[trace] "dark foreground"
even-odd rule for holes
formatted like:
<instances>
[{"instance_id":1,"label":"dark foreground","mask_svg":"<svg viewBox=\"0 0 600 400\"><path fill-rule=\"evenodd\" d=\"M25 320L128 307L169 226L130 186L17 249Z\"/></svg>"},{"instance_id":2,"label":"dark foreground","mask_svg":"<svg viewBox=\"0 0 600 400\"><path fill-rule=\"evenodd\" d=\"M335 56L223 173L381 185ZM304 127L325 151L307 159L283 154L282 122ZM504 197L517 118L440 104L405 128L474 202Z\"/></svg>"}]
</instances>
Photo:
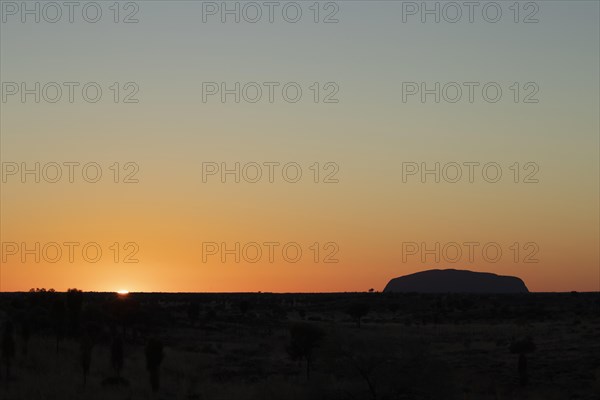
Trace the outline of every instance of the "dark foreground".
<instances>
[{"instance_id":1,"label":"dark foreground","mask_svg":"<svg viewBox=\"0 0 600 400\"><path fill-rule=\"evenodd\" d=\"M38 292L0 295L0 322L2 326L2 371L0 381L0 399L237 399L360 399L384 400L389 399L531 399L600 399L600 296L594 293L503 295L434 295L366 293L350 294L138 294L119 296L114 294Z\"/></svg>"}]
</instances>

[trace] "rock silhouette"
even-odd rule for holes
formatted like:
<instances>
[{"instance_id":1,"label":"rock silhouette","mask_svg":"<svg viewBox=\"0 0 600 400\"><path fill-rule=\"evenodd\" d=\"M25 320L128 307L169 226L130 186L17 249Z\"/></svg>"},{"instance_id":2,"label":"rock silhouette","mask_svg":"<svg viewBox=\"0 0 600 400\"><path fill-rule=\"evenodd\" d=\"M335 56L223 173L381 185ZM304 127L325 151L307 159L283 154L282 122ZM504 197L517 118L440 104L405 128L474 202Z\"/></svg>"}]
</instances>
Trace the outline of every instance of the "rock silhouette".
<instances>
[{"instance_id":1,"label":"rock silhouette","mask_svg":"<svg viewBox=\"0 0 600 400\"><path fill-rule=\"evenodd\" d=\"M420 272L392 279L385 287L384 292L405 292L428 293L528 293L529 291L524 282L519 278L511 276L502 276L491 273L484 273L465 270L448 269L444 270L435 269Z\"/></svg>"}]
</instances>

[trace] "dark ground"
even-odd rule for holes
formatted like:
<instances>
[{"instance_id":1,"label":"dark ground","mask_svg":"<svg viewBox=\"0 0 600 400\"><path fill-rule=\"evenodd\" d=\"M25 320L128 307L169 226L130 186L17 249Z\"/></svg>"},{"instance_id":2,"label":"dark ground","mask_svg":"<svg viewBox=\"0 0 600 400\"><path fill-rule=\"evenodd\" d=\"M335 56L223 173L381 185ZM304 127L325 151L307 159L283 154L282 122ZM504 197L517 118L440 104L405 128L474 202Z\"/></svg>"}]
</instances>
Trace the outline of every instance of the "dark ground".
<instances>
[{"instance_id":1,"label":"dark ground","mask_svg":"<svg viewBox=\"0 0 600 400\"><path fill-rule=\"evenodd\" d=\"M31 292L0 294L0 321L2 328L2 372L0 380L0 399L27 399L312 399L433 399L538 399L543 400L600 399L600 294L594 293L499 295L433 295L365 293L331 294L136 294ZM159 389L153 392L150 377L160 377ZM89 364L89 374L84 385L83 365Z\"/></svg>"}]
</instances>

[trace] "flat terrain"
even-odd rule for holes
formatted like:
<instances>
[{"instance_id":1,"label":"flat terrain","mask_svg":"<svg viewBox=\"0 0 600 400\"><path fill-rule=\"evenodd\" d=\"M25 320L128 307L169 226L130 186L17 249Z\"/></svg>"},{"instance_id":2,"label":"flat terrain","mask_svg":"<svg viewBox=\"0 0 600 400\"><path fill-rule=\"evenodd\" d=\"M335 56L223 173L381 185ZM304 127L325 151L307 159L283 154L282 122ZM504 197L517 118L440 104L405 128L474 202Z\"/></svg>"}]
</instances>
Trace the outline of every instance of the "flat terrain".
<instances>
[{"instance_id":1,"label":"flat terrain","mask_svg":"<svg viewBox=\"0 0 600 400\"><path fill-rule=\"evenodd\" d=\"M107 293L35 293L0 294L0 322L2 326L2 374L0 380L0 399L113 399L258 399L436 399L537 399L541 400L600 399L600 296L596 293L497 295L432 295L365 293L329 294L131 294L123 296ZM146 363L146 345L151 338L164 344L164 357L160 367L160 388L153 393ZM519 371L519 354L514 351L514 343L525 340L532 342L536 349L525 354L527 369ZM89 375L85 384L82 364L85 342L92 345ZM122 357L114 354L115 340L121 342ZM7 377L7 360L11 367Z\"/></svg>"}]
</instances>

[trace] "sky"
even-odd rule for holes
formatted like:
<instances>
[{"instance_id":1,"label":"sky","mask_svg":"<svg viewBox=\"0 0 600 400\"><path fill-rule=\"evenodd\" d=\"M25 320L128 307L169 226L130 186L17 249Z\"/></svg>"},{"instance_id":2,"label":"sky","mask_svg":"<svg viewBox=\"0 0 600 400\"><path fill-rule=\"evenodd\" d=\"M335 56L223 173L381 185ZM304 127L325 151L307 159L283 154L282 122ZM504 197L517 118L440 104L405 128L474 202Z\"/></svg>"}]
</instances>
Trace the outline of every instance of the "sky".
<instances>
[{"instance_id":1,"label":"sky","mask_svg":"<svg viewBox=\"0 0 600 400\"><path fill-rule=\"evenodd\" d=\"M154 1L77 3L69 23L69 9L35 2L3 2L0 29L0 132L2 175L0 195L1 291L24 291L34 288L184 292L324 292L381 290L391 278L428 269L457 268L521 277L532 291L600 291L599 115L600 111L599 2L583 1L476 2L472 12L457 2L460 12L442 2L403 2L399 1L275 2L272 11L261 2Z\"/></svg>"}]
</instances>

